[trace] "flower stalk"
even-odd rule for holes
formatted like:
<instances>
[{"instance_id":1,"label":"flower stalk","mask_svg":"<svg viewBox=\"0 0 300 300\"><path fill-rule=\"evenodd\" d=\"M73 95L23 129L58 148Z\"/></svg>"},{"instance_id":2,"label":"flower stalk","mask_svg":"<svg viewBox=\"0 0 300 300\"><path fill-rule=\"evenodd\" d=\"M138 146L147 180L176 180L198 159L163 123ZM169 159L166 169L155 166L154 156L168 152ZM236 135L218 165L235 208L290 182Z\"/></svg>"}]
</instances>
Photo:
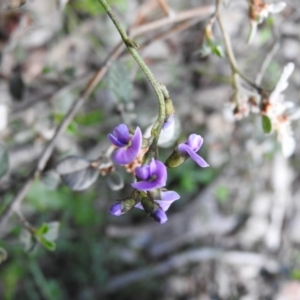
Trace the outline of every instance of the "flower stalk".
<instances>
[{"instance_id":1,"label":"flower stalk","mask_svg":"<svg viewBox=\"0 0 300 300\"><path fill-rule=\"evenodd\" d=\"M139 54L137 50L139 46L135 42L131 40L124 29L116 16L109 5L106 0L98 0L114 24L120 35L124 43L135 60L146 76L153 88L157 96L158 100L159 107L159 111L157 120L153 126L151 134L154 137L150 146L150 150L156 148L158 140L165 118L165 108L164 93L161 84L157 81L152 72L144 61Z\"/></svg>"}]
</instances>

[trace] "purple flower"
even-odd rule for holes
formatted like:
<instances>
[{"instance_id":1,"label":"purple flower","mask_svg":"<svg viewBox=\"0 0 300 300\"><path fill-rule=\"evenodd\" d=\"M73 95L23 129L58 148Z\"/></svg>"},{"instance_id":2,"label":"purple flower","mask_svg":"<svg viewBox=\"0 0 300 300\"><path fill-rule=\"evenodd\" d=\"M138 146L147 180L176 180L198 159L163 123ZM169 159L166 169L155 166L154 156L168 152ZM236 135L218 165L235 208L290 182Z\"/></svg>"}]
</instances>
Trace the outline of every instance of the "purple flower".
<instances>
[{"instance_id":1,"label":"purple flower","mask_svg":"<svg viewBox=\"0 0 300 300\"><path fill-rule=\"evenodd\" d=\"M188 139L186 143L182 143L178 145L178 150L180 153L188 155L191 158L201 167L206 167L210 166L208 164L202 157L195 153L201 148L201 147L203 143L203 138L199 135L195 134L191 134Z\"/></svg>"},{"instance_id":2,"label":"purple flower","mask_svg":"<svg viewBox=\"0 0 300 300\"><path fill-rule=\"evenodd\" d=\"M113 157L114 161L118 164L123 165L131 163L136 158L139 153L141 149L142 143L142 135L141 131L139 127L137 127L133 136L130 135L128 127L124 124L121 124L114 128L113 133L108 135L108 138L112 144L119 148L114 152Z\"/></svg>"},{"instance_id":3,"label":"purple flower","mask_svg":"<svg viewBox=\"0 0 300 300\"><path fill-rule=\"evenodd\" d=\"M168 210L172 203L180 198L179 194L173 191L160 191L160 199L158 200L154 200L154 202L158 205L156 209L151 215L155 221L161 224L165 223L168 219L166 213L164 213ZM144 209L141 203L139 203L134 206L139 209L144 210Z\"/></svg>"},{"instance_id":4,"label":"purple flower","mask_svg":"<svg viewBox=\"0 0 300 300\"><path fill-rule=\"evenodd\" d=\"M122 213L122 206L120 202L118 202L114 204L110 207L110 214L114 216L120 216Z\"/></svg>"},{"instance_id":5,"label":"purple flower","mask_svg":"<svg viewBox=\"0 0 300 300\"><path fill-rule=\"evenodd\" d=\"M148 191L165 186L167 178L167 171L165 166L161 161L152 159L150 163L148 165L144 165L135 169L135 172L136 176L141 180L137 182L132 184L132 187L138 190L143 191Z\"/></svg>"}]
</instances>

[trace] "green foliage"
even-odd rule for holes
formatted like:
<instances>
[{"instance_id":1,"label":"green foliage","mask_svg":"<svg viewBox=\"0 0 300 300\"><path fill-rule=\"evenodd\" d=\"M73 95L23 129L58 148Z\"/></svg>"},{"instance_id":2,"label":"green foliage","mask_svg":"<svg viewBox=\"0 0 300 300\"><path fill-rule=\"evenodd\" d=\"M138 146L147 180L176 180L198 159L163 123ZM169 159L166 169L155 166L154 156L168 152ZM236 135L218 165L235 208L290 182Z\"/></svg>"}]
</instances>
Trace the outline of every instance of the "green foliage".
<instances>
[{"instance_id":1,"label":"green foliage","mask_svg":"<svg viewBox=\"0 0 300 300\"><path fill-rule=\"evenodd\" d=\"M222 46L221 43L220 43L216 41L212 41L214 42L210 42L209 44L212 54L213 54L219 57L224 57L225 55L224 56L224 51Z\"/></svg>"},{"instance_id":2,"label":"green foliage","mask_svg":"<svg viewBox=\"0 0 300 300\"><path fill-rule=\"evenodd\" d=\"M262 127L265 134L267 134L271 132L272 130L272 125L271 121L269 117L265 115L263 115L262 118Z\"/></svg>"},{"instance_id":3,"label":"green foliage","mask_svg":"<svg viewBox=\"0 0 300 300\"><path fill-rule=\"evenodd\" d=\"M108 85L111 92L115 101L121 103L126 103L130 101L132 89L132 84L129 77L129 72L123 64L119 62L115 62L110 69L108 79Z\"/></svg>"},{"instance_id":4,"label":"green foliage","mask_svg":"<svg viewBox=\"0 0 300 300\"><path fill-rule=\"evenodd\" d=\"M202 49L199 51L202 56L206 56L211 54L215 55L219 57L224 57L225 55L223 47L221 43L217 41L209 39L207 39L203 42Z\"/></svg>"},{"instance_id":5,"label":"green foliage","mask_svg":"<svg viewBox=\"0 0 300 300\"><path fill-rule=\"evenodd\" d=\"M54 241L57 239L59 226L59 222L49 222L51 223L46 223L42 224L40 228L39 227L35 233L35 236L36 238L47 250L54 251L56 247L56 245Z\"/></svg>"},{"instance_id":6,"label":"green foliage","mask_svg":"<svg viewBox=\"0 0 300 300\"><path fill-rule=\"evenodd\" d=\"M17 261L14 261L9 264L5 266L5 267L1 273L1 278L3 282L5 287L4 291L4 295L3 295L5 300L10 300L15 299L14 296L17 290L18 283L19 279L23 276L24 272L24 270L20 264L19 265Z\"/></svg>"},{"instance_id":7,"label":"green foliage","mask_svg":"<svg viewBox=\"0 0 300 300\"><path fill-rule=\"evenodd\" d=\"M8 153L6 149L3 144L0 144L0 178L5 175L9 168L9 160Z\"/></svg>"},{"instance_id":8,"label":"green foliage","mask_svg":"<svg viewBox=\"0 0 300 300\"><path fill-rule=\"evenodd\" d=\"M68 126L66 131L71 135L75 135L77 134L77 130L78 128L76 123L75 120L72 120L70 124ZM60 113L56 113L54 116L54 120L56 124L60 124L64 118L65 116L65 115Z\"/></svg>"}]
</instances>

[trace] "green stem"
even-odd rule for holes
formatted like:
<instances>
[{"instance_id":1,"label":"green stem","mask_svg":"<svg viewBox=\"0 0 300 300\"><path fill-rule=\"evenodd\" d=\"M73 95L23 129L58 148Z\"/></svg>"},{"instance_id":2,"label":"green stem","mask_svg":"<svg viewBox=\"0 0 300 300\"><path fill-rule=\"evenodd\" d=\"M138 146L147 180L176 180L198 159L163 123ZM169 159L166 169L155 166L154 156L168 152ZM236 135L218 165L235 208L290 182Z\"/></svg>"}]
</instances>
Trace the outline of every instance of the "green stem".
<instances>
[{"instance_id":1,"label":"green stem","mask_svg":"<svg viewBox=\"0 0 300 300\"><path fill-rule=\"evenodd\" d=\"M150 150L156 148L158 140L163 124L165 120L165 107L164 94L162 90L161 85L156 79L151 71L143 60L139 54L137 50L137 46L128 36L126 32L123 28L116 16L111 9L106 0L99 0L99 1L114 24L120 35L124 43L133 57L136 61L146 76L153 88L157 96L159 104L159 111L158 118L153 126L151 133L153 140L150 146Z\"/></svg>"},{"instance_id":2,"label":"green stem","mask_svg":"<svg viewBox=\"0 0 300 300\"><path fill-rule=\"evenodd\" d=\"M234 54L233 51L230 39L227 32L226 31L221 14L221 7L223 0L217 0L216 5L216 12L215 14L219 24L224 41L224 43L229 63L230 63L232 74L232 85L234 89L235 93L235 99L237 103L238 104L239 82L239 76L253 88L257 90L258 93L262 93L263 89L251 81L246 77L239 71L237 62Z\"/></svg>"},{"instance_id":3,"label":"green stem","mask_svg":"<svg viewBox=\"0 0 300 300\"><path fill-rule=\"evenodd\" d=\"M231 67L232 75L232 84L234 89L237 94L238 92L239 84L238 82L239 78L239 74L235 57L232 48L230 40L228 35L225 29L221 15L221 10L222 0L217 0L216 11L216 15L221 31L223 37L227 55Z\"/></svg>"}]
</instances>

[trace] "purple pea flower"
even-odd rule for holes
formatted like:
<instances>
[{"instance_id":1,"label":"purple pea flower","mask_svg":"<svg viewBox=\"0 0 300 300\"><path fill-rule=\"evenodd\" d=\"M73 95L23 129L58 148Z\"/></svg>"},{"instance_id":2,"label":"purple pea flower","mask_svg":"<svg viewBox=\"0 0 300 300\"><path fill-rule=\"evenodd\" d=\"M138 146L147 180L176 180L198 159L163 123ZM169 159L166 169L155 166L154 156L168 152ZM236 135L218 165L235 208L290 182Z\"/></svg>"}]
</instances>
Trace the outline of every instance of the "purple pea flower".
<instances>
[{"instance_id":1,"label":"purple pea flower","mask_svg":"<svg viewBox=\"0 0 300 300\"><path fill-rule=\"evenodd\" d=\"M165 186L167 178L167 171L165 166L162 162L158 160L152 159L150 163L148 165L144 165L135 169L135 173L136 175L140 180L140 181L132 184L132 187L138 190L143 191L148 191Z\"/></svg>"},{"instance_id":2,"label":"purple pea flower","mask_svg":"<svg viewBox=\"0 0 300 300\"><path fill-rule=\"evenodd\" d=\"M202 157L195 153L201 148L204 140L203 139L200 135L195 134L191 134L188 139L186 143L182 143L178 145L178 149L179 153L188 155L191 159L192 159L201 167L208 167L209 165Z\"/></svg>"},{"instance_id":3,"label":"purple pea flower","mask_svg":"<svg viewBox=\"0 0 300 300\"><path fill-rule=\"evenodd\" d=\"M142 135L141 131L139 127L137 127L133 136L130 135L128 127L124 124L121 124L114 128L113 133L108 135L108 138L112 144L119 148L114 152L113 157L114 160L117 164L124 165L128 164L135 160L139 153L141 149L142 143Z\"/></svg>"}]
</instances>

